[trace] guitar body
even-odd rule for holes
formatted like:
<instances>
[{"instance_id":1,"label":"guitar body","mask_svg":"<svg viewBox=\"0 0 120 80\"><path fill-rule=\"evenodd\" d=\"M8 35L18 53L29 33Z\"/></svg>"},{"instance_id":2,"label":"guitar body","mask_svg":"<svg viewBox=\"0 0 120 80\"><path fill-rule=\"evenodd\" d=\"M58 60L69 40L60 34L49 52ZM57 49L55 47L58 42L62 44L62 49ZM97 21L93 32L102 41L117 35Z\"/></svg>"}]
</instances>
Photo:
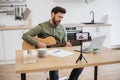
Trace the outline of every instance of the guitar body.
<instances>
[{"instance_id":1,"label":"guitar body","mask_svg":"<svg viewBox=\"0 0 120 80\"><path fill-rule=\"evenodd\" d=\"M48 37L43 39L42 38L34 37L33 38L39 42L40 42L51 45L56 44L56 42L55 38L54 38L51 36ZM33 49L37 48L35 46L30 44L25 41L23 41L22 48L24 50Z\"/></svg>"}]
</instances>

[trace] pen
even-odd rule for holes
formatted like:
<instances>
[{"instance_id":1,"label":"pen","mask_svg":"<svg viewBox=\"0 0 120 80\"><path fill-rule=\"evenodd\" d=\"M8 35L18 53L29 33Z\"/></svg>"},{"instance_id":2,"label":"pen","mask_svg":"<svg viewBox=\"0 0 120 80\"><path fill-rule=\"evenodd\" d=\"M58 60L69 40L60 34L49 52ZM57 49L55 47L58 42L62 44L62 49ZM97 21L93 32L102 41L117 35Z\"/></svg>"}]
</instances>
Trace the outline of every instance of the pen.
<instances>
[{"instance_id":1,"label":"pen","mask_svg":"<svg viewBox=\"0 0 120 80\"><path fill-rule=\"evenodd\" d=\"M58 50L53 53L61 52L60 51L60 50Z\"/></svg>"}]
</instances>

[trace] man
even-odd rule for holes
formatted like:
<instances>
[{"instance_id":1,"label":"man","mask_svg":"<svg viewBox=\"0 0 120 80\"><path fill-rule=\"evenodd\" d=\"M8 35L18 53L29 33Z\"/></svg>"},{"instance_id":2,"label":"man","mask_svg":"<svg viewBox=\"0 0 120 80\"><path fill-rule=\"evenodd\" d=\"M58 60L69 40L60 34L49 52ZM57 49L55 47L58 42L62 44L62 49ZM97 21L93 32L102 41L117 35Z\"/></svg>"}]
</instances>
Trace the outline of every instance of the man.
<instances>
[{"instance_id":1,"label":"man","mask_svg":"<svg viewBox=\"0 0 120 80\"><path fill-rule=\"evenodd\" d=\"M37 46L39 48L44 48L49 44L47 44L40 42L39 42L32 38L32 37L37 36L39 36L41 38L45 38L49 36L50 36L54 37L58 44L59 43L66 42L66 47L71 46L72 46L70 42L67 42L67 38L66 33L64 29L60 24L61 20L63 19L64 15L66 12L66 10L64 8L56 6L57 7L54 7L51 11L51 19L48 21L42 23L37 26L26 33L22 35L24 36L22 38L27 42L32 45ZM69 78L69 80L78 80L78 78L83 69L84 68L77 68L73 69ZM59 78L58 74L58 70L53 70L55 71L51 71L49 72L50 80L58 80Z\"/></svg>"}]
</instances>

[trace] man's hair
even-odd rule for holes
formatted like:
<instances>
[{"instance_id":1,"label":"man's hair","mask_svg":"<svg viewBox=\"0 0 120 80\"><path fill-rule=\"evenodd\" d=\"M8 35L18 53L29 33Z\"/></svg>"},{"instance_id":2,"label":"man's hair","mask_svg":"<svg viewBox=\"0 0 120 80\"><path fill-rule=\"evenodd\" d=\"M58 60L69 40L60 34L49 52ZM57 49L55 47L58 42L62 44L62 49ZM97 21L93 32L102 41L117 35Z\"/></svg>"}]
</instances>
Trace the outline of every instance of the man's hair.
<instances>
[{"instance_id":1,"label":"man's hair","mask_svg":"<svg viewBox=\"0 0 120 80\"><path fill-rule=\"evenodd\" d=\"M58 6L54 7L51 11L52 14L52 12L56 14L59 13L57 12L64 13L65 15L66 11L64 8Z\"/></svg>"}]
</instances>

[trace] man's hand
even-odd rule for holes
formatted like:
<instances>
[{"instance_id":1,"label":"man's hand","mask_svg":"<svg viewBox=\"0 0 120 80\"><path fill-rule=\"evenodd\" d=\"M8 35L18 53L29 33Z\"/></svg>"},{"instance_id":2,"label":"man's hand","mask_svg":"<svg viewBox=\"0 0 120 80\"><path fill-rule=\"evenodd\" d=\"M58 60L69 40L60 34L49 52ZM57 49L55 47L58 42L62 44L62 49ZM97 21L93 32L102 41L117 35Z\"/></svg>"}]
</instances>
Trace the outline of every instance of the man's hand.
<instances>
[{"instance_id":1,"label":"man's hand","mask_svg":"<svg viewBox=\"0 0 120 80\"><path fill-rule=\"evenodd\" d=\"M38 42L37 47L40 48L47 48L47 45L44 43Z\"/></svg>"},{"instance_id":2,"label":"man's hand","mask_svg":"<svg viewBox=\"0 0 120 80\"><path fill-rule=\"evenodd\" d=\"M71 47L72 45L70 42L66 42L66 47Z\"/></svg>"}]
</instances>

